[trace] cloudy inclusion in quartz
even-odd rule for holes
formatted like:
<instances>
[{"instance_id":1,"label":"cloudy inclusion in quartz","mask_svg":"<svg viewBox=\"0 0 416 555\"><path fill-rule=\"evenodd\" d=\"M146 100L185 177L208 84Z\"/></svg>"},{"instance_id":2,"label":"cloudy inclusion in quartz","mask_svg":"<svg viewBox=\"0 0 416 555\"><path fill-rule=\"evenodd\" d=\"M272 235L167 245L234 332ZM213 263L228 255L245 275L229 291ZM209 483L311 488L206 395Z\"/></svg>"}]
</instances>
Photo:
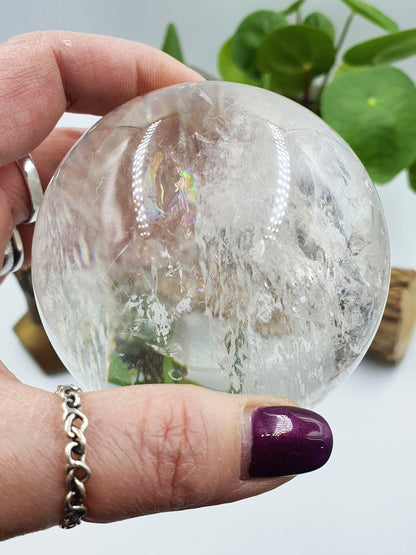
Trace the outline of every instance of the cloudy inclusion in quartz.
<instances>
[{"instance_id":1,"label":"cloudy inclusion in quartz","mask_svg":"<svg viewBox=\"0 0 416 555\"><path fill-rule=\"evenodd\" d=\"M42 319L55 348L71 372L86 388L108 388L112 367L129 371L133 381L184 381L232 392L279 394L311 406L351 372L363 356L377 328L385 303L389 278L388 238L380 202L366 171L347 145L321 120L297 104L270 92L238 84L207 82L171 87L129 102L102 119L71 150L48 187L36 227L33 258L34 285Z\"/></svg>"}]
</instances>

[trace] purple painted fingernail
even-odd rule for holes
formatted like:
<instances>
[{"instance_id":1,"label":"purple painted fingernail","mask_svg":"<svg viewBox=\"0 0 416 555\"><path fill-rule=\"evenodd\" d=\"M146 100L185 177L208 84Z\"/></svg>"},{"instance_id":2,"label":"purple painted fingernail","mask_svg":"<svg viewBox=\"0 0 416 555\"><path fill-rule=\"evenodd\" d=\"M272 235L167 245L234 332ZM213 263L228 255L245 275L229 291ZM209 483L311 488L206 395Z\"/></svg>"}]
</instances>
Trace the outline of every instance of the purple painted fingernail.
<instances>
[{"instance_id":1,"label":"purple painted fingernail","mask_svg":"<svg viewBox=\"0 0 416 555\"><path fill-rule=\"evenodd\" d=\"M278 407L259 407L252 412L247 410L245 417L246 424L243 429L242 468L242 478L279 477L295 475L311 471L319 468L326 463L330 456L333 443L332 432L327 422L319 415L312 411L296 407Z\"/></svg>"}]
</instances>

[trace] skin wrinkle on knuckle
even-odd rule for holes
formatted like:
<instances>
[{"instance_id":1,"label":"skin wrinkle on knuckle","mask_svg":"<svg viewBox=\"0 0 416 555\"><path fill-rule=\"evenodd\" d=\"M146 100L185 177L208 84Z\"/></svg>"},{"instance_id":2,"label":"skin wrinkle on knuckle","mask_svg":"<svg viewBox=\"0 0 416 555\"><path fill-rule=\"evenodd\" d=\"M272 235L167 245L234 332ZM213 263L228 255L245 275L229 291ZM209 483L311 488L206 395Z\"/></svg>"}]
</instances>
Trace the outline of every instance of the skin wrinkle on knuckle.
<instances>
[{"instance_id":1,"label":"skin wrinkle on knuckle","mask_svg":"<svg viewBox=\"0 0 416 555\"><path fill-rule=\"evenodd\" d=\"M67 59L69 52L63 53L62 48L66 48L63 42L64 39L59 42L54 43L52 40L50 46L56 64L55 69L57 69L61 81L62 93L66 102L65 111L71 112L79 100L79 96L71 85L70 81L67 77L66 66L70 65ZM82 68L82 61L85 65L89 62L87 54L82 60L77 60L71 59L71 62L74 67L73 72L78 65L80 71L86 71L86 67ZM87 49L87 45L84 45L84 49Z\"/></svg>"},{"instance_id":2,"label":"skin wrinkle on knuckle","mask_svg":"<svg viewBox=\"0 0 416 555\"><path fill-rule=\"evenodd\" d=\"M169 446L171 453L171 460L167 460L169 472L168 478L171 495L171 507L175 509L183 508L189 505L189 500L200 496L198 489L203 474L207 473L208 449L208 437L204 423L204 416L196 403L182 402L175 416L177 420L176 425L167 429L166 439L164 444Z\"/></svg>"},{"instance_id":3,"label":"skin wrinkle on knuckle","mask_svg":"<svg viewBox=\"0 0 416 555\"><path fill-rule=\"evenodd\" d=\"M126 513L132 510L138 515L163 510L170 511L198 505L208 497L206 484L209 480L209 440L202 409L194 399L187 395L175 395L171 398L163 395L154 397L150 396L140 406L141 417L136 424L130 418L122 430L114 429L106 456L112 459L112 467L116 466L119 470L118 476L123 480L122 489L127 491L126 504L130 506Z\"/></svg>"},{"instance_id":4,"label":"skin wrinkle on knuckle","mask_svg":"<svg viewBox=\"0 0 416 555\"><path fill-rule=\"evenodd\" d=\"M153 461L153 469L149 467L148 472L154 471L154 486L157 492L163 492L163 502L168 510L184 508L199 494L197 490L203 471L207 469L207 462L208 440L203 423L204 419L200 407L191 399L178 396L166 403L157 418L148 419L144 437L146 444L146 455L145 467L148 460Z\"/></svg>"}]
</instances>

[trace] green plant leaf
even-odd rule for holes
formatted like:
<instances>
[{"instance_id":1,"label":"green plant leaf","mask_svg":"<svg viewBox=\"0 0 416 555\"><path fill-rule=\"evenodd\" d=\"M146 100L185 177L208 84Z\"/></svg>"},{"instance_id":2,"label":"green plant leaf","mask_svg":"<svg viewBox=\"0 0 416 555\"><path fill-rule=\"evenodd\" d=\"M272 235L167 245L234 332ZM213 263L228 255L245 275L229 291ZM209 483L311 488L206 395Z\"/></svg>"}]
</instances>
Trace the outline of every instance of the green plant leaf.
<instances>
[{"instance_id":1,"label":"green plant leaf","mask_svg":"<svg viewBox=\"0 0 416 555\"><path fill-rule=\"evenodd\" d=\"M335 29L333 24L325 15L318 12L313 12L304 19L304 24L312 26L317 28L326 33L330 38L333 43L335 40Z\"/></svg>"},{"instance_id":2,"label":"green plant leaf","mask_svg":"<svg viewBox=\"0 0 416 555\"><path fill-rule=\"evenodd\" d=\"M341 74L352 70L357 69L356 66L352 66L345 63L341 63L336 69L334 76L341 75Z\"/></svg>"},{"instance_id":3,"label":"green plant leaf","mask_svg":"<svg viewBox=\"0 0 416 555\"><path fill-rule=\"evenodd\" d=\"M184 63L184 59L178 33L174 24L170 23L167 27L162 47L162 51L170 55L175 58L180 62Z\"/></svg>"},{"instance_id":4,"label":"green plant leaf","mask_svg":"<svg viewBox=\"0 0 416 555\"><path fill-rule=\"evenodd\" d=\"M416 193L416 160L408 169L408 178L409 184L412 190Z\"/></svg>"},{"instance_id":5,"label":"green plant leaf","mask_svg":"<svg viewBox=\"0 0 416 555\"><path fill-rule=\"evenodd\" d=\"M343 59L347 64L356 65L373 65L383 63L390 63L416 54L416 29L410 29L401 32L385 35L356 45L345 52Z\"/></svg>"},{"instance_id":6,"label":"green plant leaf","mask_svg":"<svg viewBox=\"0 0 416 555\"><path fill-rule=\"evenodd\" d=\"M134 376L132 373L117 354L116 352L112 352L109 359L109 364L107 377L107 381L114 384L124 386L128 386L134 384Z\"/></svg>"},{"instance_id":7,"label":"green plant leaf","mask_svg":"<svg viewBox=\"0 0 416 555\"><path fill-rule=\"evenodd\" d=\"M267 10L261 10L253 13L246 17L240 24L231 40L232 58L237 66L252 79L258 79L259 73L256 64L256 51L263 37L271 31L277 28L288 25L286 18L280 13Z\"/></svg>"},{"instance_id":8,"label":"green plant leaf","mask_svg":"<svg viewBox=\"0 0 416 555\"><path fill-rule=\"evenodd\" d=\"M224 80L234 82L252 85L256 85L259 83L246 75L234 62L232 55L232 50L231 46L232 38L230 38L222 46L218 55L217 64L219 73Z\"/></svg>"},{"instance_id":9,"label":"green plant leaf","mask_svg":"<svg viewBox=\"0 0 416 555\"><path fill-rule=\"evenodd\" d=\"M363 163L373 180L378 183L386 183L402 170L410 166L416 158L416 87L407 75L397 68L382 65L376 67L355 69L338 75L325 87L321 100L321 111L323 119L339 133L352 148Z\"/></svg>"},{"instance_id":10,"label":"green plant leaf","mask_svg":"<svg viewBox=\"0 0 416 555\"><path fill-rule=\"evenodd\" d=\"M173 384L182 383L187 373L187 371L185 367L179 364L170 357L165 355L163 358L163 383L167 384L169 383Z\"/></svg>"},{"instance_id":11,"label":"green plant leaf","mask_svg":"<svg viewBox=\"0 0 416 555\"><path fill-rule=\"evenodd\" d=\"M328 72L334 62L335 52L332 42L328 35L319 29L306 25L293 25L286 27L282 27L271 32L262 39L257 54L257 64L261 73L271 73L272 90L291 96L305 90L312 78L320 74Z\"/></svg>"},{"instance_id":12,"label":"green plant leaf","mask_svg":"<svg viewBox=\"0 0 416 555\"><path fill-rule=\"evenodd\" d=\"M294 2L282 11L281 13L285 15L289 15L298 11L301 7L305 1L306 0L298 0Z\"/></svg>"},{"instance_id":13,"label":"green plant leaf","mask_svg":"<svg viewBox=\"0 0 416 555\"><path fill-rule=\"evenodd\" d=\"M397 24L386 15L382 12L373 6L367 3L362 0L341 0L344 4L348 6L353 12L360 15L366 19L386 30L388 32L397 32L399 29Z\"/></svg>"}]
</instances>

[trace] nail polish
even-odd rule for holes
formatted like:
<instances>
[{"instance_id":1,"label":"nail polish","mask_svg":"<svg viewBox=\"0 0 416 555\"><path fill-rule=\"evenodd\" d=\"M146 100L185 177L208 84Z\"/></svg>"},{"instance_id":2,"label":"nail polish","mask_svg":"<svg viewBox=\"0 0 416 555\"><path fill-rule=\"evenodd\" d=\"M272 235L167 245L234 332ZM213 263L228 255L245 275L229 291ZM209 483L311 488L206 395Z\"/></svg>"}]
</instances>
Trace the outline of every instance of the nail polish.
<instances>
[{"instance_id":1,"label":"nail polish","mask_svg":"<svg viewBox=\"0 0 416 555\"><path fill-rule=\"evenodd\" d=\"M297 407L262 407L247 412L245 416L246 423L243 441L242 477L254 478L279 477L296 475L317 469L326 463L330 456L333 443L332 432L327 422L319 415L312 411Z\"/></svg>"}]
</instances>

